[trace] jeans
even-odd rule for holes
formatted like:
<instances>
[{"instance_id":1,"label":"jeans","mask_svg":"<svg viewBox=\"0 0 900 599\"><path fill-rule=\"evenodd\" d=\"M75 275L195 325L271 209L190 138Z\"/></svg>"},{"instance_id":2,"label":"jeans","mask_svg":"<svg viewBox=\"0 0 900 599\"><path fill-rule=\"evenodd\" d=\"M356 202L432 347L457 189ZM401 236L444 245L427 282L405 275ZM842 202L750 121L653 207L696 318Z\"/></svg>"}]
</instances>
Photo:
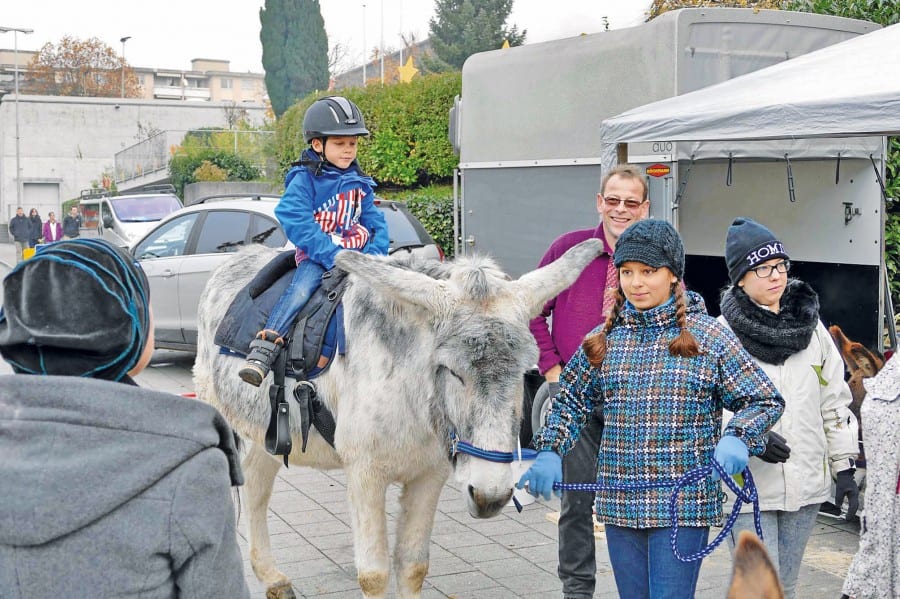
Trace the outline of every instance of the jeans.
<instances>
[{"instance_id":1,"label":"jeans","mask_svg":"<svg viewBox=\"0 0 900 599\"><path fill-rule=\"evenodd\" d=\"M772 510L761 512L761 524L766 548L782 582L786 599L793 599L796 595L796 587L803 554L809 538L815 525L819 504L812 504L793 512ZM755 533L752 512L739 515L729 538L729 545L732 555L740 531L745 530Z\"/></svg>"},{"instance_id":2,"label":"jeans","mask_svg":"<svg viewBox=\"0 0 900 599\"><path fill-rule=\"evenodd\" d=\"M702 559L683 563L675 557L670 544L671 528L660 528L638 529L615 526L607 524L605 528L609 555L618 591L620 597L632 599L682 599L694 597ZM678 549L682 555L696 553L707 543L709 527L678 527Z\"/></svg>"},{"instance_id":3,"label":"jeans","mask_svg":"<svg viewBox=\"0 0 900 599\"><path fill-rule=\"evenodd\" d=\"M558 575L563 584L563 598L568 599L590 599L594 593L596 577L595 543L593 519L593 506L595 495L587 492L570 491L562 493L560 518L558 524ZM583 482L594 483L597 479L597 464L602 427L601 410L596 410L588 419L574 447L563 459L563 482ZM550 391L554 396L558 390L558 385L551 384Z\"/></svg>"},{"instance_id":4,"label":"jeans","mask_svg":"<svg viewBox=\"0 0 900 599\"><path fill-rule=\"evenodd\" d=\"M305 305L313 293L321 285L321 278L326 269L309 259L305 259L298 264L291 283L281 296L269 315L265 328L276 331L281 336L286 335L289 328L300 311Z\"/></svg>"}]
</instances>

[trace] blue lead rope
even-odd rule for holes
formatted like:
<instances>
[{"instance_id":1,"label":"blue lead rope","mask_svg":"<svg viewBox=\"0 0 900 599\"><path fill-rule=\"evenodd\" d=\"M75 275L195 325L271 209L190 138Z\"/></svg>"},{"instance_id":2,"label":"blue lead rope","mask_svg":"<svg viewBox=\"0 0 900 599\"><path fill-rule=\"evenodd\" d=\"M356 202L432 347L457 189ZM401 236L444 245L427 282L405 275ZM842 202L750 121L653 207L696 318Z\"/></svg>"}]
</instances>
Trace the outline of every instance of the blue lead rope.
<instances>
[{"instance_id":1,"label":"blue lead rope","mask_svg":"<svg viewBox=\"0 0 900 599\"><path fill-rule=\"evenodd\" d=\"M705 558L723 542L732 529L744 503L753 504L754 524L758 538L763 539L757 490L749 468L745 468L742 474L744 478L744 487L739 486L733 478L727 474L719 463L714 460L710 465L701 466L689 471L677 479L622 484L578 483L555 482L552 489L563 491L597 492L602 490L623 491L648 490L662 488L673 488L669 501L669 510L672 523L671 544L674 556L682 562L691 562ZM678 523L677 512L678 496L682 487L697 483L711 474L715 468L721 480L735 493L736 498L732 511L726 520L721 531L713 541L696 553L686 556L680 553L677 546ZM449 434L451 459L459 452L497 463L512 463L515 459L515 453L482 449L458 438L457 434L451 430ZM513 494L513 501L518 513L524 508Z\"/></svg>"},{"instance_id":2,"label":"blue lead rope","mask_svg":"<svg viewBox=\"0 0 900 599\"><path fill-rule=\"evenodd\" d=\"M744 503L753 504L754 524L758 537L763 540L758 494L749 468L745 468L742 474L744 478L744 484L741 488L734 479L726 473L720 464L714 460L712 464L698 467L689 471L677 480L660 481L613 485L594 483L553 483L554 490L569 491L598 492L603 490L622 491L647 490L673 487L669 502L669 511L672 521L670 541L675 558L683 562L691 562L705 558L723 542L732 529ZM720 532L714 540L697 552L686 556L679 552L677 545L678 525L677 510L678 496L682 487L697 483L711 474L714 468L718 471L720 477L736 496L734 505Z\"/></svg>"}]
</instances>

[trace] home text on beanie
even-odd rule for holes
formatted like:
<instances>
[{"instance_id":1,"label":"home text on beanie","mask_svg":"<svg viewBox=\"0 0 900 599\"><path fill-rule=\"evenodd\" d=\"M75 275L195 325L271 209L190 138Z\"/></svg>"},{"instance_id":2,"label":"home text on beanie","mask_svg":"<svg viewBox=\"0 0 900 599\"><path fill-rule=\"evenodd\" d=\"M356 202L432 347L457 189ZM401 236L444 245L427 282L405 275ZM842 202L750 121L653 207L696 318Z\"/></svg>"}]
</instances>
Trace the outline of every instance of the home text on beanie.
<instances>
[{"instance_id":1,"label":"home text on beanie","mask_svg":"<svg viewBox=\"0 0 900 599\"><path fill-rule=\"evenodd\" d=\"M783 245L767 227L751 219L744 217L737 217L728 230L725 247L725 257L730 279L733 284L737 284L750 269L764 262L774 258L781 258L788 259L789 257Z\"/></svg>"}]
</instances>

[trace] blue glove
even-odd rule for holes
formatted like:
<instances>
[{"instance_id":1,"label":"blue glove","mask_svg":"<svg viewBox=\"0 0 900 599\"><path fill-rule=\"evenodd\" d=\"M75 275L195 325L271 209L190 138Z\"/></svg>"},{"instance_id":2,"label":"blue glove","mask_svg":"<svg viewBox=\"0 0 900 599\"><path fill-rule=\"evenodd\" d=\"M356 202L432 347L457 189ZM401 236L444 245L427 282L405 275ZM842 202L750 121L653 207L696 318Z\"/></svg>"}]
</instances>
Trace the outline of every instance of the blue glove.
<instances>
[{"instance_id":1,"label":"blue glove","mask_svg":"<svg viewBox=\"0 0 900 599\"><path fill-rule=\"evenodd\" d=\"M560 495L560 490L553 491L553 484L562 481L562 459L555 451L545 450L538 454L534 464L524 473L516 485L520 489L527 488L528 493L535 496L541 495L548 501L551 497L551 492Z\"/></svg>"},{"instance_id":2,"label":"blue glove","mask_svg":"<svg viewBox=\"0 0 900 599\"><path fill-rule=\"evenodd\" d=\"M748 464L749 458L749 451L745 443L733 435L727 435L722 437L716 446L714 453L714 458L730 476L742 472ZM719 480L718 470L713 469L713 480Z\"/></svg>"}]
</instances>

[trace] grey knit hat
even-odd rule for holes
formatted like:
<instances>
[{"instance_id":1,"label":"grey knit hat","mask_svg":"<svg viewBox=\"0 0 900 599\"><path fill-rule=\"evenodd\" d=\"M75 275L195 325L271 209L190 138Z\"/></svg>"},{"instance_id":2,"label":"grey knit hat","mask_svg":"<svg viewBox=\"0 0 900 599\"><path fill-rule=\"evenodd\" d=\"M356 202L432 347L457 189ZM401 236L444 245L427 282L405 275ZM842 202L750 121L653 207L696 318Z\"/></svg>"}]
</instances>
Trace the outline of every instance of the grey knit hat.
<instances>
[{"instance_id":1,"label":"grey knit hat","mask_svg":"<svg viewBox=\"0 0 900 599\"><path fill-rule=\"evenodd\" d=\"M731 283L736 285L750 269L764 262L774 258L789 258L782 243L776 239L774 233L761 224L749 218L743 217L737 217L728 229L725 247L725 257Z\"/></svg>"},{"instance_id":2,"label":"grey knit hat","mask_svg":"<svg viewBox=\"0 0 900 599\"><path fill-rule=\"evenodd\" d=\"M670 223L662 220L646 219L637 222L628 227L617 240L613 256L616 267L620 267L624 262L636 261L655 268L666 266L679 280L683 279L685 264L685 255L683 243L679 234Z\"/></svg>"}]
</instances>

